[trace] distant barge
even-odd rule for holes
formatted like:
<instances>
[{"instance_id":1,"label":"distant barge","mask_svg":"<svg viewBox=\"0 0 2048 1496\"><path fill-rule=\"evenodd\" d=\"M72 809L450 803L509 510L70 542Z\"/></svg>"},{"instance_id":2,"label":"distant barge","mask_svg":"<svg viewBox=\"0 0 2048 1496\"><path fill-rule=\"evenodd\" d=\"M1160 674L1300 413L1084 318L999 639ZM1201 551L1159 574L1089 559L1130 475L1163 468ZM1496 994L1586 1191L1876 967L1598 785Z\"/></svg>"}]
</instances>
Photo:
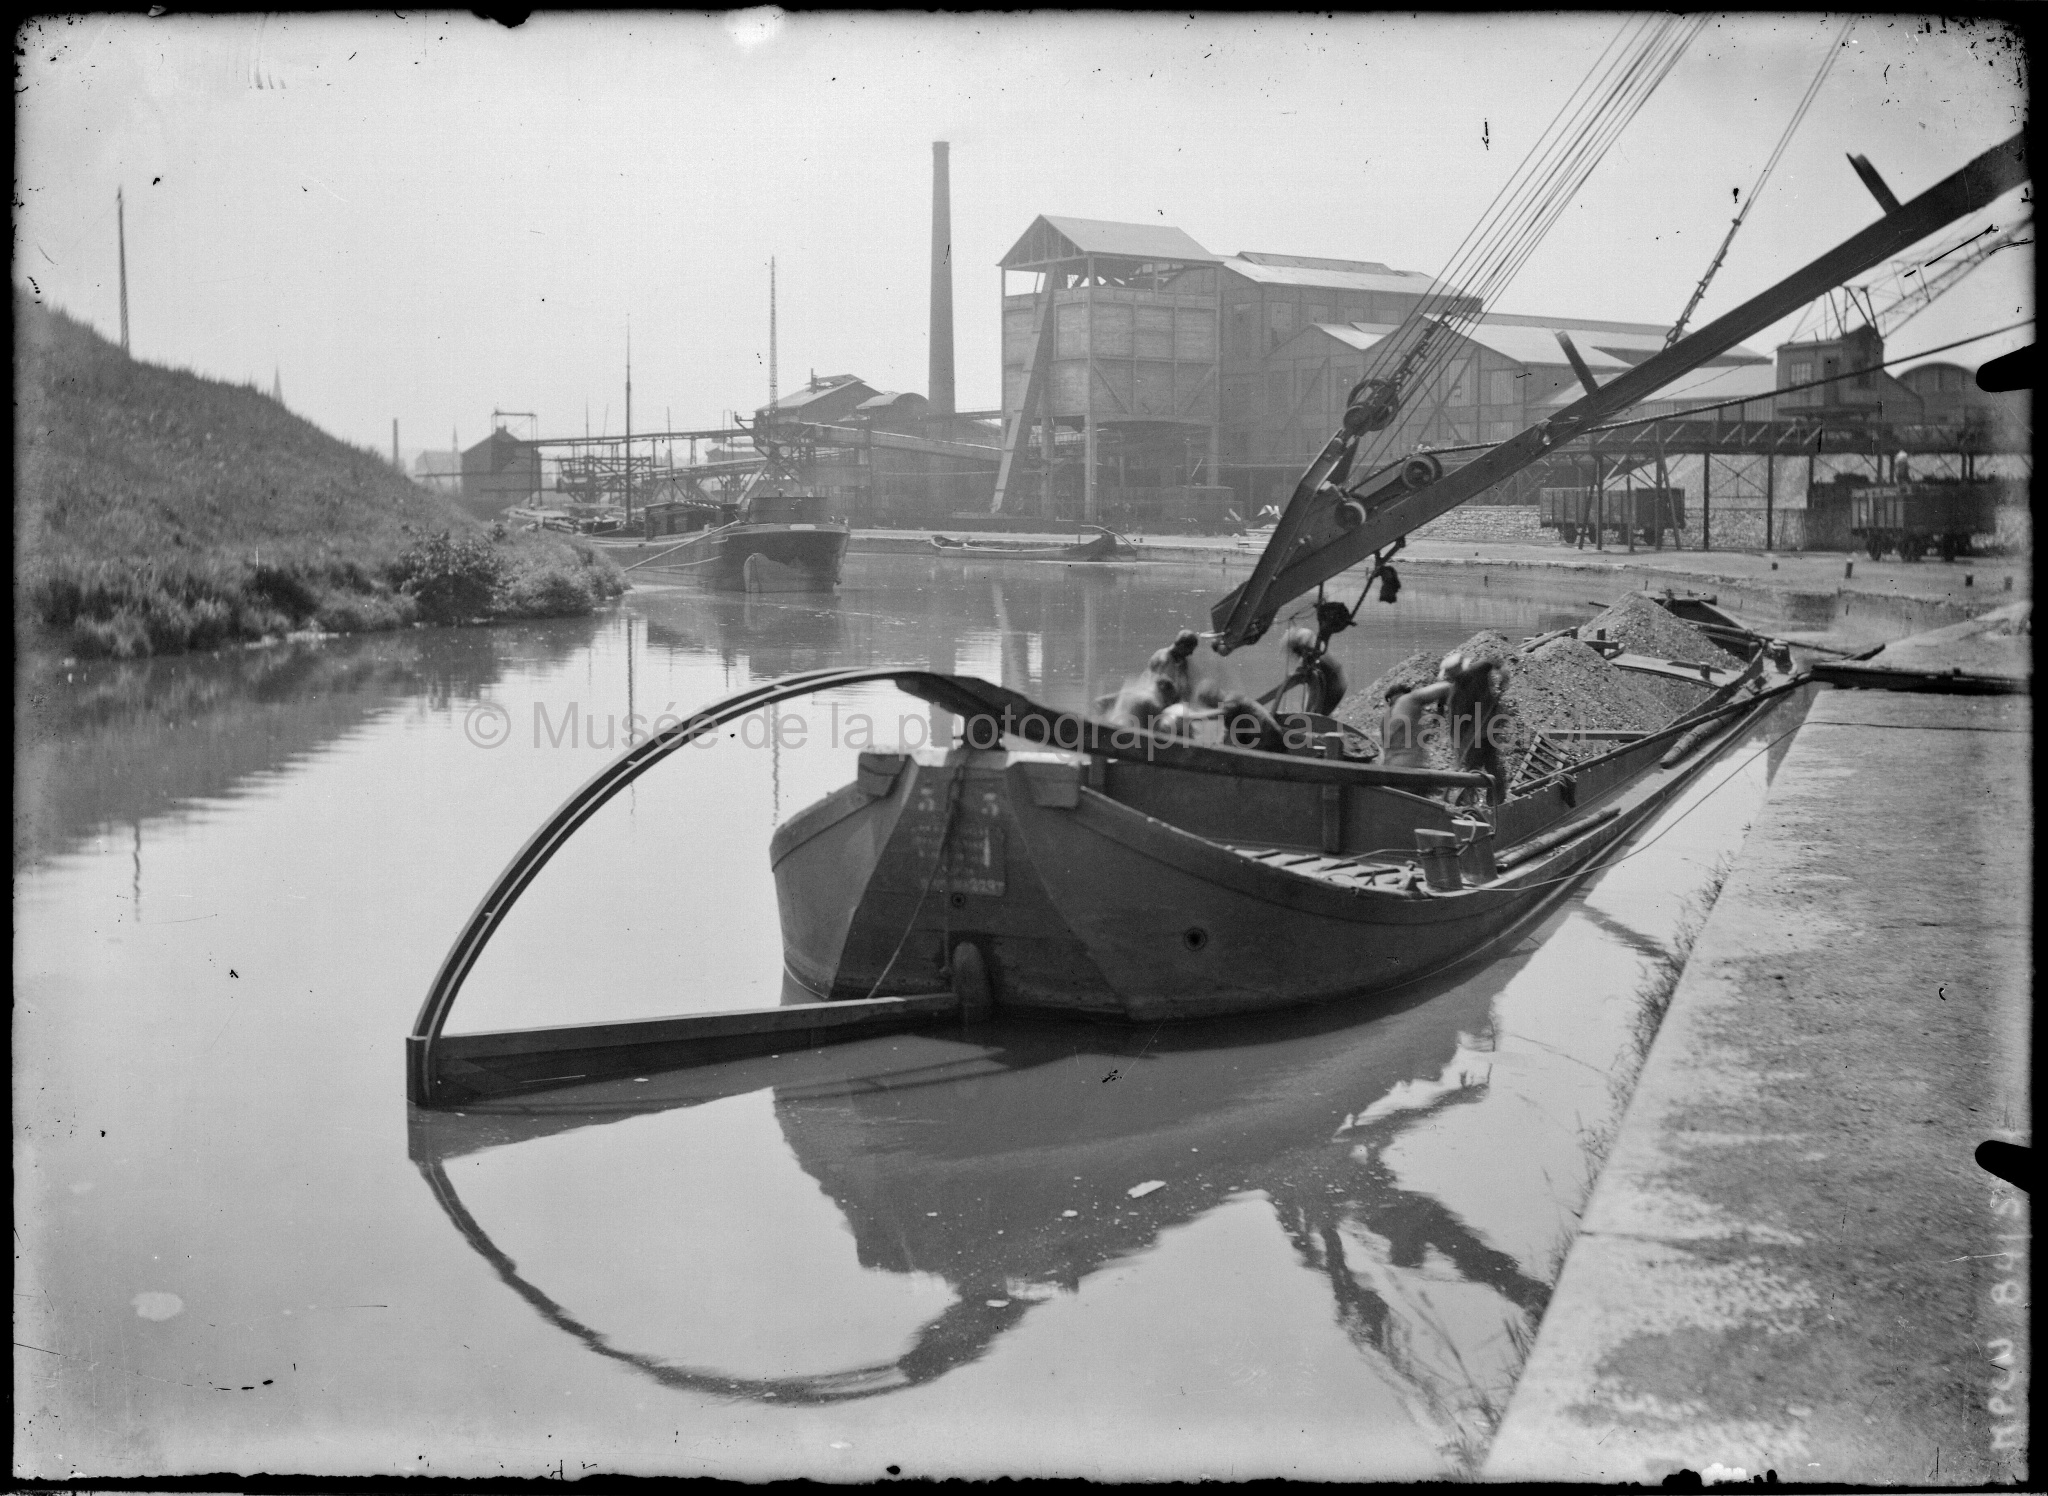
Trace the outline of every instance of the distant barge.
<instances>
[{"instance_id":1,"label":"distant barge","mask_svg":"<svg viewBox=\"0 0 2048 1496\"><path fill-rule=\"evenodd\" d=\"M755 592L796 592L829 591L837 586L852 531L846 521L829 513L829 501L822 496L771 494L754 496L745 506L718 506L718 522L685 535L677 544L626 567L627 571L642 568L690 577L714 588ZM707 507L704 519L715 517Z\"/></svg>"}]
</instances>

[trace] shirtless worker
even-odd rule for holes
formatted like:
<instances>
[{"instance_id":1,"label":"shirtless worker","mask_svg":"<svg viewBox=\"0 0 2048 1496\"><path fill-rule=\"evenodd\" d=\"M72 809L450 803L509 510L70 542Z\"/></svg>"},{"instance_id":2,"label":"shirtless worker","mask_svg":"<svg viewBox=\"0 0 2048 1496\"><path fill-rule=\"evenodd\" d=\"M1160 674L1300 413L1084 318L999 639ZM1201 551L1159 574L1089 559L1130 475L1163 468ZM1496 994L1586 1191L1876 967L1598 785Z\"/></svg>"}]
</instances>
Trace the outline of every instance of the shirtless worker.
<instances>
[{"instance_id":1,"label":"shirtless worker","mask_svg":"<svg viewBox=\"0 0 2048 1496\"><path fill-rule=\"evenodd\" d=\"M1397 683L1387 688L1383 700L1384 710L1381 731L1382 749L1381 766L1387 768L1421 769L1430 767L1423 739L1420 719L1425 711L1433 707L1447 709L1452 699L1454 688L1450 682L1440 681L1419 687Z\"/></svg>"},{"instance_id":2,"label":"shirtless worker","mask_svg":"<svg viewBox=\"0 0 2048 1496\"><path fill-rule=\"evenodd\" d=\"M1458 767L1465 771L1485 773L1495 782L1494 801L1503 797L1506 788L1505 767L1495 737L1494 721L1505 686L1505 668L1499 661L1471 658L1456 651L1446 657L1440 668L1440 683L1450 686L1450 698L1444 712L1452 727L1454 745L1458 751Z\"/></svg>"}]
</instances>

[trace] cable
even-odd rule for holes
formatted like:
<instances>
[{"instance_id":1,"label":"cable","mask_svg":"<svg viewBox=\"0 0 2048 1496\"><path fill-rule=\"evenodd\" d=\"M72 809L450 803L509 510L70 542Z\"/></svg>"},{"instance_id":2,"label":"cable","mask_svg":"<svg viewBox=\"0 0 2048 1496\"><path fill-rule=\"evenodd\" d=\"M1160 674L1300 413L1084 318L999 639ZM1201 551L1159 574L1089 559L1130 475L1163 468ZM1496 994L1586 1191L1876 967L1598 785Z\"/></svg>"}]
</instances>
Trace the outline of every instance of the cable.
<instances>
[{"instance_id":1,"label":"cable","mask_svg":"<svg viewBox=\"0 0 2048 1496\"><path fill-rule=\"evenodd\" d=\"M1729 248L1815 98L1854 26L1856 18L1852 15L1843 25L1812 81L1796 107L1786 128L1755 182L1749 198L1743 202L1707 271L1694 290L1683 311L1666 336L1666 347L1677 342L1725 258Z\"/></svg>"},{"instance_id":2,"label":"cable","mask_svg":"<svg viewBox=\"0 0 2048 1496\"><path fill-rule=\"evenodd\" d=\"M1439 392L1427 418L1434 420L1448 401L1452 382L1442 378L1450 361L1463 355L1444 339L1429 347L1436 329L1460 332L1474 323L1514 278L1604 154L1665 77L1706 23L1705 16L1681 22L1666 16L1654 24L1633 22L1636 37L1623 48L1623 56L1608 61L1630 28L1624 26L1475 229L1468 234L1410 320L1426 325L1420 341L1400 352L1405 362L1419 350L1425 355L1409 372L1402 387L1436 387ZM1369 469L1379 466L1394 433L1390 430L1355 453ZM1391 372L1397 349L1385 345L1365 373L1368 380Z\"/></svg>"}]
</instances>

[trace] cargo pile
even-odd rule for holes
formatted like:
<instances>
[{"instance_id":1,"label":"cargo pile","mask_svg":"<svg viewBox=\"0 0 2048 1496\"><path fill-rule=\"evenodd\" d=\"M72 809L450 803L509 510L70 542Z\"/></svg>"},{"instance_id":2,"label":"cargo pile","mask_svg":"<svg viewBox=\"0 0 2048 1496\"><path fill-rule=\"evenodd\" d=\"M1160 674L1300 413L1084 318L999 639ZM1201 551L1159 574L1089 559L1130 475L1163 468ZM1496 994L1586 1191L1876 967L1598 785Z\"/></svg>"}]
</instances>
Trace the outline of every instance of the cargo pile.
<instances>
[{"instance_id":1,"label":"cargo pile","mask_svg":"<svg viewBox=\"0 0 2048 1496\"><path fill-rule=\"evenodd\" d=\"M1550 639L1524 655L1498 631L1480 631L1457 648L1469 658L1503 662L1504 689L1492 735L1512 779L1529 747L1533 732L1542 732L1569 758L1584 758L1610 750L1611 741L1575 742L1557 737L1575 730L1655 731L1707 700L1708 686L1616 668L1588 640L1598 639L1636 655L1728 668L1742 663L1671 614L1646 593L1630 593L1573 633ZM1419 651L1394 665L1365 690L1350 697L1336 715L1379 741L1384 694L1390 685L1423 686L1437 680L1443 657ZM1430 767L1463 768L1451 736L1434 711L1425 718L1424 748Z\"/></svg>"},{"instance_id":2,"label":"cargo pile","mask_svg":"<svg viewBox=\"0 0 2048 1496\"><path fill-rule=\"evenodd\" d=\"M1576 630L1580 640L1602 639L1619 644L1626 652L1724 668L1740 668L1742 661L1713 643L1707 636L1677 618L1650 594L1638 591L1628 593Z\"/></svg>"}]
</instances>

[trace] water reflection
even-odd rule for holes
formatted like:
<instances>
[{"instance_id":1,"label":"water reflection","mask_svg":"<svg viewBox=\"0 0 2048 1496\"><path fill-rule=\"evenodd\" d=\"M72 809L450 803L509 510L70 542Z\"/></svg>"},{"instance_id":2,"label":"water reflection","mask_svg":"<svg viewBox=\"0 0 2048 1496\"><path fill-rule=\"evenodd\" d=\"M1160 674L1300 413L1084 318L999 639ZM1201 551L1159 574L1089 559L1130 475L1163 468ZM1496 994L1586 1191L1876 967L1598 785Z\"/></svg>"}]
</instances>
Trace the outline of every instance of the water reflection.
<instances>
[{"instance_id":1,"label":"water reflection","mask_svg":"<svg viewBox=\"0 0 2048 1496\"><path fill-rule=\"evenodd\" d=\"M515 1109L413 1114L411 1154L463 1236L544 1317L597 1353L633 1364L663 1384L790 1404L825 1403L915 1387L982 1359L1000 1336L1110 1263L1147 1254L1165 1234L1249 1193L1265 1200L1302 1264L1326 1280L1334 1322L1423 1399L1437 1421L1455 1421L1465 1389L1443 1383L1444 1329L1376 1278L1429 1270L1477 1292L1496 1329L1533 1327L1550 1290L1425 1191L1404 1186L1382 1156L1399 1133L1484 1093L1481 1078L1413 1110L1352 1127L1356 1114L1403 1083L1434 1076L1483 1029L1510 961L1486 978L1419 990L1367 1022L1335 1013L1143 1033L1014 1022L961 1038L910 1037L579 1089ZM879 1315L869 1354L857 1364L751 1377L704 1361L688 1345L641 1346L648 1323L688 1323L662 1302L694 1293L666 1261L646 1278L625 1322L596 1323L520 1268L533 1219L516 1214L496 1222L502 1241L462 1199L457 1159L756 1092L771 1077L776 1139L749 1135L741 1146L767 1153L779 1144L838 1210L865 1273L941 1280L949 1300L905 1336L899 1316ZM584 1168L635 1181L642 1147L688 1146L673 1128L578 1151ZM586 1247L616 1267L631 1263L615 1221L601 1212L576 1228ZM732 1232L774 1232L750 1201L675 1200L677 1214L730 1208ZM859 1320L863 1304L816 1304L820 1314ZM715 1292L747 1295L750 1285L726 1283Z\"/></svg>"},{"instance_id":2,"label":"water reflection","mask_svg":"<svg viewBox=\"0 0 2048 1496\"><path fill-rule=\"evenodd\" d=\"M590 1086L459 1114L412 1113L411 1156L466 1242L544 1319L588 1349L669 1387L797 1409L900 1394L966 1378L964 1397L1002 1405L1019 1391L1017 1351L1043 1316L1053 1343L1072 1348L1074 1331L1057 1307L1101 1302L1095 1287L1122 1273L1163 1275L1188 1316L1220 1314L1218 1264L1192 1276L1168 1263L1175 1240L1210 1229L1275 1239L1321 1290L1321 1316L1402 1416L1403 1436L1359 1404L1375 1470L1404 1469L1405 1437L1420 1436L1437 1471L1475 1473L1525 1356L1642 1052L1641 995L1668 968L1710 880L1732 859L1804 708L1797 700L1756 730L1633 843L1625 861L1538 925L1505 957L1410 990L1369 1016L1342 1010L1138 1031L1009 1020L975 1032L902 1037ZM1174 1416L1122 1350L1096 1352L1132 1419ZM1278 1313L1232 1352L1253 1366L1286 1364L1304 1323Z\"/></svg>"},{"instance_id":3,"label":"water reflection","mask_svg":"<svg viewBox=\"0 0 2048 1496\"><path fill-rule=\"evenodd\" d=\"M1214 569L1150 567L1093 576L996 566L938 576L922 558L853 558L836 599L707 599L656 585L594 620L406 634L22 677L17 844L56 850L17 877L16 1033L24 1141L18 1301L51 1437L124 1477L303 1461L309 1431L338 1465L365 1474L424 1451L439 1473L552 1470L567 1451L634 1473L1043 1473L1421 1478L1470 1468L1584 1195L1588 1138L1612 1126L1638 988L1710 867L1730 852L1762 794L1763 761L1741 770L1724 798L1558 911L1524 950L1395 1011L1190 1035L1027 1029L901 1039L551 1097L517 1114L417 1117L407 1158L398 1043L457 923L530 830L616 750L534 741L535 707L597 723L699 704L751 679L817 663L936 662L981 670L1060 705L1081 704L1205 609L1221 586ZM500 942L547 1010L508 1024L583 1015L640 981L655 1011L776 1001L782 982L766 847L774 818L849 777L851 749L761 753L728 744L637 785L616 826L573 841L519 912L556 915ZM1577 603L1430 582L1337 641L1354 683L1415 649L1446 649L1482 625L1531 634ZM503 706L516 734L487 751L464 731L480 702ZM188 1311L161 1322L131 1312L137 1293L176 1293Z\"/></svg>"},{"instance_id":4,"label":"water reflection","mask_svg":"<svg viewBox=\"0 0 2048 1496\"><path fill-rule=\"evenodd\" d=\"M509 667L553 665L586 647L603 620L588 618L539 628L444 630L290 642L268 647L140 660L65 663L45 656L25 660L15 741L17 761L14 863L17 869L66 849L99 829L121 825L139 845L143 822L194 802L233 796L256 777L279 772L383 713L409 703L433 710L476 697L502 679Z\"/></svg>"}]
</instances>

